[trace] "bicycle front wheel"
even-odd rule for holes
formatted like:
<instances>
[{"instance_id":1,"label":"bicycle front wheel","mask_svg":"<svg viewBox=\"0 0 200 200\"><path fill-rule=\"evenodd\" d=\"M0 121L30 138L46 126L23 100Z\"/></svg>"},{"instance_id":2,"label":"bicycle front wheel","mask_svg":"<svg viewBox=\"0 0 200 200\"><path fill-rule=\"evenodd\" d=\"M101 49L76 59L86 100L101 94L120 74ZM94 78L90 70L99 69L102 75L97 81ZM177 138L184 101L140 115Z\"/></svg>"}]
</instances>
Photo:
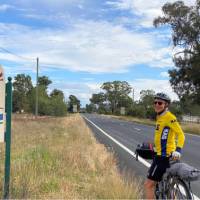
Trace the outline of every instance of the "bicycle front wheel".
<instances>
[{"instance_id":1,"label":"bicycle front wheel","mask_svg":"<svg viewBox=\"0 0 200 200\"><path fill-rule=\"evenodd\" d=\"M178 178L172 178L172 181L169 188L168 195L167 194L169 200L170 199L192 199L192 196L190 192L189 188L186 183L182 180Z\"/></svg>"}]
</instances>

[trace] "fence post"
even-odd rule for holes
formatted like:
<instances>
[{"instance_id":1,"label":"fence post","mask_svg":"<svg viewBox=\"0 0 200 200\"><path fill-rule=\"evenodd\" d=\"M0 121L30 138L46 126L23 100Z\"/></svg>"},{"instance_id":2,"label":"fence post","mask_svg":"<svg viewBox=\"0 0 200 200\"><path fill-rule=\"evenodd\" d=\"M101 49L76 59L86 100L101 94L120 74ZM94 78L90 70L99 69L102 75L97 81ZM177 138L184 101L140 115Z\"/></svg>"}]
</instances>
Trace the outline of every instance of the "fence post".
<instances>
[{"instance_id":1,"label":"fence post","mask_svg":"<svg viewBox=\"0 0 200 200\"><path fill-rule=\"evenodd\" d=\"M6 119L6 124L5 141L6 144L5 149L5 172L4 189L4 193L3 198L5 199L9 199L9 191L10 173L10 159L11 141L11 124L12 106L12 86L11 77L8 78L8 83L6 83Z\"/></svg>"}]
</instances>

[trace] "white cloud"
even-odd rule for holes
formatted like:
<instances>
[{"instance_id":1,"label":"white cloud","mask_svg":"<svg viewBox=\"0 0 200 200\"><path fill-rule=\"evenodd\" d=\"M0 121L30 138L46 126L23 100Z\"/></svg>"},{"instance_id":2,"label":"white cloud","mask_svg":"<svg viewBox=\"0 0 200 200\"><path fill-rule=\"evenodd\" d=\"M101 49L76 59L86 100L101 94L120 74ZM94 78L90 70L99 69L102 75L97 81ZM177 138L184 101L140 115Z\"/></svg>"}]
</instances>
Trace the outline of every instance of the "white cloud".
<instances>
[{"instance_id":1,"label":"white cloud","mask_svg":"<svg viewBox=\"0 0 200 200\"><path fill-rule=\"evenodd\" d=\"M115 8L115 9L124 10L128 10L133 13L139 16L140 17L138 21L139 22L141 26L148 27L152 27L153 23L153 19L158 16L162 15L162 13L161 9L164 4L168 2L175 2L175 0L155 0L151 1L143 0L119 0L115 1L111 0L112 1L107 1L107 4ZM183 1L187 4L185 5L193 5L195 4L195 0L185 0Z\"/></svg>"},{"instance_id":2,"label":"white cloud","mask_svg":"<svg viewBox=\"0 0 200 200\"><path fill-rule=\"evenodd\" d=\"M58 24L60 22L64 23L62 22L67 22L68 24L71 23L72 19L70 14L66 13L62 13L61 11L61 13L57 12L56 14L50 15L35 13L29 13L27 12L22 15L27 18L39 20L49 22L55 22L55 20Z\"/></svg>"},{"instance_id":3,"label":"white cloud","mask_svg":"<svg viewBox=\"0 0 200 200\"><path fill-rule=\"evenodd\" d=\"M11 8L13 8L13 6L6 4L1 4L0 7L0 13L2 11L6 11Z\"/></svg>"},{"instance_id":4,"label":"white cloud","mask_svg":"<svg viewBox=\"0 0 200 200\"><path fill-rule=\"evenodd\" d=\"M0 38L0 45L19 54L24 57L33 58L40 57L40 61L43 66L47 63L52 64L47 66L55 65L53 67L68 69L74 71L85 71L93 73L111 72L116 73L120 73L127 72L129 67L138 64L147 64L154 67L167 67L172 65L170 58L170 48L157 47L155 35L150 33L135 33L121 26L112 24L104 21L99 22L91 21L82 21L77 22L69 31L67 28L62 30L48 29L43 29L37 30L25 26L14 24L0 24L0 34L7 34L4 38ZM13 61L14 57L2 53L0 56L1 59L5 59Z\"/></svg>"},{"instance_id":5,"label":"white cloud","mask_svg":"<svg viewBox=\"0 0 200 200\"><path fill-rule=\"evenodd\" d=\"M167 72L162 72L160 73L161 77L169 78L169 73Z\"/></svg>"},{"instance_id":6,"label":"white cloud","mask_svg":"<svg viewBox=\"0 0 200 200\"><path fill-rule=\"evenodd\" d=\"M98 93L101 91L100 86L102 85L101 83L97 83L93 82L82 81L80 85L80 82L69 82L58 80L57 81L53 81L53 82L50 86L50 91L51 91L55 88L62 88L62 90L64 93L67 101L70 95L75 95L81 102L82 106L86 106L84 105L90 103L89 100L92 96L92 94L97 93Z\"/></svg>"},{"instance_id":7,"label":"white cloud","mask_svg":"<svg viewBox=\"0 0 200 200\"><path fill-rule=\"evenodd\" d=\"M134 98L135 100L139 100L140 98L140 92L141 90L145 90L150 89L148 90L153 90L157 93L158 92L164 92L168 94L172 100L177 100L178 98L178 96L174 93L170 84L168 80L163 80L145 79L138 79L130 83L131 85L134 89Z\"/></svg>"}]
</instances>

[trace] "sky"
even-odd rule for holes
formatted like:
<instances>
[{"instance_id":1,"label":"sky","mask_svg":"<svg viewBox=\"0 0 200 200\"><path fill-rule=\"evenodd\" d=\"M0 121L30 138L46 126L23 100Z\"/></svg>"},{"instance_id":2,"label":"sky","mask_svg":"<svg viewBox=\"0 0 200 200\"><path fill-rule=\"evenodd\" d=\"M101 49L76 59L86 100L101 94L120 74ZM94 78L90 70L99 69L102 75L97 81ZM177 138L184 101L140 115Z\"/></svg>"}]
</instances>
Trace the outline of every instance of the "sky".
<instances>
[{"instance_id":1,"label":"sky","mask_svg":"<svg viewBox=\"0 0 200 200\"><path fill-rule=\"evenodd\" d=\"M48 76L53 83L49 86L49 92L56 88L64 92L66 99L72 94L76 96L81 102L82 107L89 103L92 94L101 92L100 86L105 82L118 80L121 81L127 81L134 89L131 95L135 100L139 99L141 90L146 90L150 89L156 92L165 91L173 100L177 100L177 96L173 91L170 85L169 80L168 70L173 69L174 65L172 59L173 54L176 50L172 45L170 28L166 26L157 28L153 27L153 20L155 17L162 16L162 6L167 2L176 2L171 0L76 0L0 0L0 63L4 69L6 77L10 76L14 78L18 74L24 73L31 76L34 86L36 82L36 58L39 57L39 76ZM194 5L195 0L184 0L186 5Z\"/></svg>"}]
</instances>

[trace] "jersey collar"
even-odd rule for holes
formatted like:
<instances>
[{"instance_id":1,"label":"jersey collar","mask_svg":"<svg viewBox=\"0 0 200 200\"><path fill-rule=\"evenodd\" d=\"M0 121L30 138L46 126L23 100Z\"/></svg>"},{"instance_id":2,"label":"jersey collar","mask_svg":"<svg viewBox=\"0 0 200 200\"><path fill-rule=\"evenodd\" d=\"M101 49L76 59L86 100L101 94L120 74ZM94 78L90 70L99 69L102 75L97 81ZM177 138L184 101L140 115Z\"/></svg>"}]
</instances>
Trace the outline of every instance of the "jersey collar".
<instances>
[{"instance_id":1,"label":"jersey collar","mask_svg":"<svg viewBox=\"0 0 200 200\"><path fill-rule=\"evenodd\" d=\"M158 113L158 117L160 117L164 115L168 112L168 108L165 109L165 110L160 113Z\"/></svg>"}]
</instances>

